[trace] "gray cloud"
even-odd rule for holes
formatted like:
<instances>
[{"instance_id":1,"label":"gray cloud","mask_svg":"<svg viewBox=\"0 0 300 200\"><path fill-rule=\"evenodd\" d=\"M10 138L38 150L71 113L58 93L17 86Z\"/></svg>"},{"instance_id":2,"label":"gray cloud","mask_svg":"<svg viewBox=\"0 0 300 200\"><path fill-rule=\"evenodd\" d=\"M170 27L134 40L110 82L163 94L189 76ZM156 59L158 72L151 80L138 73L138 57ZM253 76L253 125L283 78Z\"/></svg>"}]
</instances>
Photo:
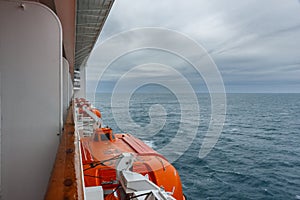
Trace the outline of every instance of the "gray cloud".
<instances>
[{"instance_id":1,"label":"gray cloud","mask_svg":"<svg viewBox=\"0 0 300 200\"><path fill-rule=\"evenodd\" d=\"M98 43L113 35L130 29L142 27L162 27L172 29L183 33L189 36L207 49L219 68L229 91L243 90L243 86L252 91L261 91L256 82L265 85L265 91L270 91L280 83L281 92L287 91L300 92L300 36L300 11L299 0L290 0L283 2L279 0L266 0L262 1L254 0L228 0L224 1L214 0L209 1L199 0L180 1L176 0L166 0L162 1L154 0L117 0L101 34ZM150 52L143 53L126 56L118 61L118 67L111 68L106 78L111 83L121 75L135 65L153 61L164 63L174 66L192 80L196 79L194 73L183 60L171 58L165 54ZM87 77L92 81L97 80L96 68L101 67L102 60L108 52L98 52L96 48L88 63L88 68L94 75ZM134 36L116 44L111 44L112 51L120 45L130 45L142 42L137 37ZM101 54L101 60L96 54Z\"/></svg>"}]
</instances>

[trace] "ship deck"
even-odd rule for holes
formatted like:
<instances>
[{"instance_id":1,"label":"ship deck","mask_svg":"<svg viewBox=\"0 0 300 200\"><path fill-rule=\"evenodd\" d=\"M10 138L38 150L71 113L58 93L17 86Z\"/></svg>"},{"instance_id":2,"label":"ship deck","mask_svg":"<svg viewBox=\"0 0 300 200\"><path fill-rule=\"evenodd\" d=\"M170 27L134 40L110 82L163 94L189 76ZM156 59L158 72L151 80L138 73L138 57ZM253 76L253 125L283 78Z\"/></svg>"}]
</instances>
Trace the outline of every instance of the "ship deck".
<instances>
[{"instance_id":1,"label":"ship deck","mask_svg":"<svg viewBox=\"0 0 300 200\"><path fill-rule=\"evenodd\" d=\"M46 195L45 196L45 200L62 199L77 199L79 200L84 199L83 186L83 181L80 158L79 142L77 134L75 132L74 122L73 115L73 104L69 107L66 122L64 125L64 129L61 139L51 177L50 178Z\"/></svg>"}]
</instances>

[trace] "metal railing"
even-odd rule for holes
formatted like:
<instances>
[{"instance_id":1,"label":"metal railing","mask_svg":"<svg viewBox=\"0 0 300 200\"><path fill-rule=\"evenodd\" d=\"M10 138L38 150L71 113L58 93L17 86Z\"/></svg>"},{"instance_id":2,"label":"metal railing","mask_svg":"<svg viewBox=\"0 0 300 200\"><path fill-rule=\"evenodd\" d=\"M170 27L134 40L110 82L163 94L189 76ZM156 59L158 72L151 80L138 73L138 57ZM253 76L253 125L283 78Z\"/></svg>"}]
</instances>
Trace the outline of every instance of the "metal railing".
<instances>
[{"instance_id":1,"label":"metal railing","mask_svg":"<svg viewBox=\"0 0 300 200\"><path fill-rule=\"evenodd\" d=\"M78 100L77 98L77 104L75 101L74 112L74 116L75 130L77 130L80 137L84 137L91 136L96 128L101 128L103 123L102 124L102 119L98 117L95 113L90 110L91 106L87 101L83 100Z\"/></svg>"}]
</instances>

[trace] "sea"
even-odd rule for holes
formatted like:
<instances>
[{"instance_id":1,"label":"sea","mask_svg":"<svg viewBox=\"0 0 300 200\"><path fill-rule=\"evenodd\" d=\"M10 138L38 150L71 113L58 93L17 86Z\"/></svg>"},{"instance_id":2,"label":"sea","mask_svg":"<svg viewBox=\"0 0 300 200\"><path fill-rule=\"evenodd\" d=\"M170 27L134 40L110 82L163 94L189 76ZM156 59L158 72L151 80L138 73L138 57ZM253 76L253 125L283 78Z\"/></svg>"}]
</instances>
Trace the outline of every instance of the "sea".
<instances>
[{"instance_id":1,"label":"sea","mask_svg":"<svg viewBox=\"0 0 300 200\"><path fill-rule=\"evenodd\" d=\"M96 94L94 105L102 111L103 123L111 127L114 132L130 132L130 123L136 123L131 127L141 127L141 131L145 131L147 126L152 123L164 123L158 125L159 129L153 133L149 130L149 137L142 139L153 148L158 151L171 142L183 122L187 133L196 130L196 134L188 148L172 163L177 169L181 178L184 193L188 200L209 199L276 199L280 200L291 199L300 199L300 94L226 94L226 117L220 137L214 147L206 157L199 158L199 151L204 138L207 133L209 124L212 118L211 109L211 99L209 94L203 93L196 94L198 102L189 102L188 96L185 101L179 100L178 95L171 93L136 93L130 96L128 107L124 107L122 103L111 103L113 98L118 98L118 102L126 101L128 97L120 98L120 96L114 97L107 93ZM195 104L199 106L199 115L192 116L194 109L188 119L182 119L182 112L189 112L183 104ZM158 104L160 109L156 109L155 121L150 110ZM115 115L124 115L121 122L116 120ZM173 152L181 145L179 140L174 146ZM170 152L162 152L167 158ZM198 125L195 117L199 117ZM122 124L127 124L124 129Z\"/></svg>"}]
</instances>

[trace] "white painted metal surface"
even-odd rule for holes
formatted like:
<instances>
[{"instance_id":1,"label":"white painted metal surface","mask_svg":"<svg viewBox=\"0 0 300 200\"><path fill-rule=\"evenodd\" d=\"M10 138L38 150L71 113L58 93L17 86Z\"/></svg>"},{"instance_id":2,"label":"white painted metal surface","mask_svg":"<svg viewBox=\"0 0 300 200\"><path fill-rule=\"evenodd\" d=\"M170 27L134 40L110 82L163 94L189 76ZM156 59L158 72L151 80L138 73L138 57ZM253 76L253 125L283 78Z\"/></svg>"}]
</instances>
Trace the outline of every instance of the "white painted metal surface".
<instances>
[{"instance_id":1,"label":"white painted metal surface","mask_svg":"<svg viewBox=\"0 0 300 200\"><path fill-rule=\"evenodd\" d=\"M120 174L120 181L122 184L126 193L132 193L137 191L152 190L156 190L158 187L152 182L147 179L142 175L137 173L126 170L127 171L121 171Z\"/></svg>"},{"instance_id":2,"label":"white painted metal surface","mask_svg":"<svg viewBox=\"0 0 300 200\"><path fill-rule=\"evenodd\" d=\"M104 195L103 190L101 186L96 186L94 187L85 187L85 190L86 200L102 200L104 199Z\"/></svg>"},{"instance_id":3,"label":"white painted metal surface","mask_svg":"<svg viewBox=\"0 0 300 200\"><path fill-rule=\"evenodd\" d=\"M68 98L69 102L70 102L72 98L74 93L73 90L73 84L72 79L70 74L68 77Z\"/></svg>"},{"instance_id":4,"label":"white painted metal surface","mask_svg":"<svg viewBox=\"0 0 300 200\"><path fill-rule=\"evenodd\" d=\"M65 122L67 114L67 110L69 106L70 102L69 91L69 86L70 76L69 69L69 65L68 61L64 58L63 59L63 122Z\"/></svg>"},{"instance_id":5,"label":"white painted metal surface","mask_svg":"<svg viewBox=\"0 0 300 200\"><path fill-rule=\"evenodd\" d=\"M131 153L122 153L121 157L118 160L116 164L116 168L117 178L119 181L123 189L126 194L130 194L133 196L132 200L175 200L171 195L171 194L167 192L162 188L158 187L158 186L148 179L148 176L144 176L141 174L135 172L129 171L132 166L135 159L133 154Z\"/></svg>"},{"instance_id":6,"label":"white painted metal surface","mask_svg":"<svg viewBox=\"0 0 300 200\"><path fill-rule=\"evenodd\" d=\"M124 170L128 170L126 171L130 170L130 167L131 169L135 160L134 155L131 153L122 153L122 156L117 160L116 165L116 169L117 179L120 179L121 177L121 172Z\"/></svg>"},{"instance_id":7,"label":"white painted metal surface","mask_svg":"<svg viewBox=\"0 0 300 200\"><path fill-rule=\"evenodd\" d=\"M120 175L119 180L126 194L133 194L133 196L135 196L134 200L174 200L176 199L172 197L170 193L168 193L161 188L156 185L152 182L146 177L140 174L126 170L120 171Z\"/></svg>"},{"instance_id":8,"label":"white painted metal surface","mask_svg":"<svg viewBox=\"0 0 300 200\"><path fill-rule=\"evenodd\" d=\"M83 108L83 109L89 116L94 122L94 129L102 127L102 125L103 123L101 118L100 118L86 107L85 105Z\"/></svg>"},{"instance_id":9,"label":"white painted metal surface","mask_svg":"<svg viewBox=\"0 0 300 200\"><path fill-rule=\"evenodd\" d=\"M26 2L22 1L23 6L20 5L20 1L0 1L0 69L2 76L1 82L2 86L1 96L2 100L2 141L1 150L2 151L1 164L2 199L8 200L23 199L43 199L47 186L57 149L59 138L57 135L60 131L62 112L61 80L62 74L61 70L62 66L62 35L60 22L53 12L43 5L36 2Z\"/></svg>"}]
</instances>

